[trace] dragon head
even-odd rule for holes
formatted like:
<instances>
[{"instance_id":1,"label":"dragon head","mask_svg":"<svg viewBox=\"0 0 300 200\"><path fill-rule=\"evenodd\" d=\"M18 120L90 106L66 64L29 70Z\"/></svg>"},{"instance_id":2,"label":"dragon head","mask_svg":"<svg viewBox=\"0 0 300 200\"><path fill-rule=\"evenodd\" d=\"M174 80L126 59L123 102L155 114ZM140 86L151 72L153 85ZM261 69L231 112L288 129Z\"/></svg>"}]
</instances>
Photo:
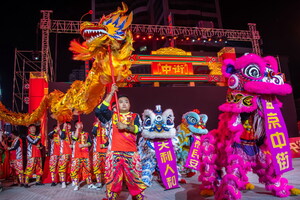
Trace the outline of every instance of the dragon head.
<instances>
[{"instance_id":1,"label":"dragon head","mask_svg":"<svg viewBox=\"0 0 300 200\"><path fill-rule=\"evenodd\" d=\"M277 62L275 58L271 56L261 57L255 54L245 54L245 55L235 60L228 59L224 60L224 63L222 67L222 72L224 76L228 78L228 85L230 89L240 91L244 91L249 93L258 94L264 94L285 95L291 93L292 89L290 85L284 83L285 79L283 73L278 72L278 66Z\"/></svg>"},{"instance_id":2,"label":"dragon head","mask_svg":"<svg viewBox=\"0 0 300 200\"><path fill-rule=\"evenodd\" d=\"M195 134L207 134L208 132L208 131L205 126L208 119L208 116L205 114L200 114L200 110L196 109L195 110L187 112L188 113L183 114L182 119L182 121L185 125L190 131L191 132Z\"/></svg>"},{"instance_id":3,"label":"dragon head","mask_svg":"<svg viewBox=\"0 0 300 200\"><path fill-rule=\"evenodd\" d=\"M83 22L80 26L80 32L82 36L86 41L86 44L89 48L98 47L108 39L110 40L114 40L121 41L125 39L126 35L126 31L132 21L132 11L127 17L125 14L128 10L128 8L126 4L122 2L123 9L119 8L116 11L112 13L107 16L103 16L100 20L98 24L97 24L90 22Z\"/></svg>"},{"instance_id":4,"label":"dragon head","mask_svg":"<svg viewBox=\"0 0 300 200\"><path fill-rule=\"evenodd\" d=\"M131 31L128 29L132 21L132 12L127 17L125 14L128 9L126 4L122 3L122 9L118 8L118 10L106 16L103 16L97 24L90 22L83 22L80 26L80 32L85 41L81 44L74 40L71 41L69 50L73 51L73 60L94 60L93 67L91 70L91 74L95 74L99 75L101 83L106 84L112 82L111 75L112 77L112 72L111 67L113 66L115 78L118 81L125 78L132 73L130 70L131 64L129 60L133 50L133 39Z\"/></svg>"},{"instance_id":5,"label":"dragon head","mask_svg":"<svg viewBox=\"0 0 300 200\"><path fill-rule=\"evenodd\" d=\"M157 104L155 112L149 109L146 109L143 113L142 117L143 119L143 128L142 135L144 138L151 139L155 139L157 138L162 139L166 139L175 137L176 133L176 130L174 126L174 115L172 110L168 109L163 112L162 113L161 106Z\"/></svg>"}]
</instances>

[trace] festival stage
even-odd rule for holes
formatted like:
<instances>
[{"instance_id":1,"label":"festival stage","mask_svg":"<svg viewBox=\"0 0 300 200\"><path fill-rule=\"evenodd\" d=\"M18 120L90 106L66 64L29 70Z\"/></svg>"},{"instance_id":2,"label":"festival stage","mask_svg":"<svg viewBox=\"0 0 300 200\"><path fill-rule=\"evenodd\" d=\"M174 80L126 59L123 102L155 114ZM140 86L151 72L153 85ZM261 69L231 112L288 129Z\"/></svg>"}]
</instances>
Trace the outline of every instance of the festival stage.
<instances>
[{"instance_id":1,"label":"festival stage","mask_svg":"<svg viewBox=\"0 0 300 200\"><path fill-rule=\"evenodd\" d=\"M3 182L4 188L0 195L0 200L9 200L13 199L20 200L91 200L100 200L105 197L105 187L98 191L89 189L88 190L87 185L83 185L78 191L73 191L73 187L69 185L66 189L62 189L60 185L53 187L48 184L41 186L32 185L31 187L27 189L23 187L14 186L9 188L10 182ZM165 191L163 187L155 181L153 182L153 186L147 189L145 193L148 200L194 200L215 199L212 197L206 198L199 196L199 183L197 180L197 174L193 177L187 179L187 184L181 184L180 188ZM249 181L255 185L255 189L251 191L243 191L242 194L244 200L258 199L263 200L294 200L299 199L299 196L292 196L285 198L274 197L271 193L265 190L263 185L258 183L258 179L256 175L249 173ZM293 160L294 170L286 173L283 176L287 178L291 184L300 189L300 158L293 159ZM126 189L121 192L120 200L131 200L131 197Z\"/></svg>"}]
</instances>

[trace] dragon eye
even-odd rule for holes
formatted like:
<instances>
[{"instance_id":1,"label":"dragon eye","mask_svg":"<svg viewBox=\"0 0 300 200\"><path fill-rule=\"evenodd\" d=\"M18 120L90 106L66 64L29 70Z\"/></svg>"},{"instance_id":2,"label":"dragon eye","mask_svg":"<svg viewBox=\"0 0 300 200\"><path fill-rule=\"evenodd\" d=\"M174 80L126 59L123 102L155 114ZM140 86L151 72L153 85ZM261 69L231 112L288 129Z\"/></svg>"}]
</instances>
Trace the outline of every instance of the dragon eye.
<instances>
[{"instance_id":1,"label":"dragon eye","mask_svg":"<svg viewBox=\"0 0 300 200\"><path fill-rule=\"evenodd\" d=\"M253 64L251 64L244 69L244 74L248 76L248 77L252 77L257 78L261 77L260 70L258 66Z\"/></svg>"}]
</instances>

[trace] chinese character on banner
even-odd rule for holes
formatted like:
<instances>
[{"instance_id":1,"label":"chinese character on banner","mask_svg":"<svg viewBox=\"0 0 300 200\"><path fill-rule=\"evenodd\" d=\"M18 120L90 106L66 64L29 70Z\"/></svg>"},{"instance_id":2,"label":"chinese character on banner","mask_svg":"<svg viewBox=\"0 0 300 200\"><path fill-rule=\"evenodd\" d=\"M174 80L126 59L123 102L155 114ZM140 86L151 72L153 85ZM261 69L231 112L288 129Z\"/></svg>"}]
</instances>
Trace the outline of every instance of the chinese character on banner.
<instances>
[{"instance_id":1,"label":"chinese character on banner","mask_svg":"<svg viewBox=\"0 0 300 200\"><path fill-rule=\"evenodd\" d=\"M283 153L278 153L276 156L277 161L280 167L280 170L283 170L288 168L289 166L289 159L288 161L289 157L288 152L281 152Z\"/></svg>"},{"instance_id":2,"label":"chinese character on banner","mask_svg":"<svg viewBox=\"0 0 300 200\"><path fill-rule=\"evenodd\" d=\"M196 170L199 170L200 164L199 160L200 158L200 154L199 150L201 142L201 137L199 136L193 136L194 140L189 151L189 152L188 156L186 160L185 167Z\"/></svg>"},{"instance_id":3,"label":"chinese character on banner","mask_svg":"<svg viewBox=\"0 0 300 200\"><path fill-rule=\"evenodd\" d=\"M159 75L192 75L193 73L193 68L191 63L163 63L153 62L151 66L152 72L152 74Z\"/></svg>"},{"instance_id":4,"label":"chinese character on banner","mask_svg":"<svg viewBox=\"0 0 300 200\"><path fill-rule=\"evenodd\" d=\"M275 148L282 148L286 146L287 144L286 145L286 140L284 135L285 134L281 132L277 132L272 134L271 133L270 137L272 145Z\"/></svg>"},{"instance_id":5,"label":"chinese character on banner","mask_svg":"<svg viewBox=\"0 0 300 200\"><path fill-rule=\"evenodd\" d=\"M276 174L279 175L285 172L289 171L293 169L292 164L292 156L288 135L287 129L279 107L278 103L275 99L271 101L266 100L261 98L262 103L265 122L266 135L270 152L272 157L272 164L274 167Z\"/></svg>"},{"instance_id":6,"label":"chinese character on banner","mask_svg":"<svg viewBox=\"0 0 300 200\"><path fill-rule=\"evenodd\" d=\"M162 152L160 155L160 157L162 161L162 163L166 163L168 161L172 161L173 159L171 152L172 151L168 151L166 152Z\"/></svg>"},{"instance_id":7,"label":"chinese character on banner","mask_svg":"<svg viewBox=\"0 0 300 200\"><path fill-rule=\"evenodd\" d=\"M178 177L177 164L176 157L171 139L167 139L161 140L157 139L155 140L154 141L154 145L157 162L162 181L166 189L171 189L179 187L178 182Z\"/></svg>"},{"instance_id":8,"label":"chinese character on banner","mask_svg":"<svg viewBox=\"0 0 300 200\"><path fill-rule=\"evenodd\" d=\"M274 129L278 128L276 127L281 128L281 126L279 122L279 120L277 114L278 113L268 113L267 115L268 129Z\"/></svg>"}]
</instances>

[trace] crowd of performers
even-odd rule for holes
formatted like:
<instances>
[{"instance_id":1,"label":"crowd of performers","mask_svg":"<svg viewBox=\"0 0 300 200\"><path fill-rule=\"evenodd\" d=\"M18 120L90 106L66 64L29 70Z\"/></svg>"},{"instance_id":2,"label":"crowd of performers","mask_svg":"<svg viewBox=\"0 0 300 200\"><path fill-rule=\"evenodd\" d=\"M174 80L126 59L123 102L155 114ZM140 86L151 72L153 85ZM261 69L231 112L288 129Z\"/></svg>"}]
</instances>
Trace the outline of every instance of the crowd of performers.
<instances>
[{"instance_id":1,"label":"crowd of performers","mask_svg":"<svg viewBox=\"0 0 300 200\"><path fill-rule=\"evenodd\" d=\"M83 124L79 121L75 123L75 131L71 131L71 123L58 124L48 135L51 142L49 167L53 186L60 182L62 188L67 188L68 176L70 176L74 190L79 190L80 182L86 180L89 189L96 189L105 186L107 199L117 199L125 183L133 199L145 199L144 190L151 185L155 172L160 173L160 177L166 189L179 187L177 183L186 183L184 178L193 176L198 170L201 195L215 195L215 199L228 199L233 200L242 198L240 190L255 188L247 179L247 172L251 171L259 176L259 181L265 185L266 190L270 191L274 196L283 197L300 194L300 190L289 184L287 179L275 170L288 170L291 166L288 154L277 158L278 169L275 166L270 153L273 148L285 147L289 150L287 143L280 140L284 134L278 135L278 128L284 127L284 121L280 118L274 118L274 113L279 115L278 102L273 96L273 101L265 101L258 95L254 96L254 90L263 94L266 93L264 87L256 87L257 80L244 79L245 87L253 93L241 92L240 85L232 80L226 102L219 108L224 112L219 116L220 121L218 127L209 133L205 127L208 117L197 110L189 111L182 116L182 122L175 130L173 110L168 109L163 112L159 104L154 111L147 109L142 113L142 118L136 113L130 112L130 102L128 97L120 95L116 104L111 104L112 99L118 88L115 83L100 105L95 108L95 115L97 119L92 130L92 135L84 131ZM42 185L41 177L43 173L41 155L41 136L37 133L35 125L30 125L28 129L29 133L27 137L27 166L23 169L22 150L22 141L16 132L12 132L12 141L9 145L1 138L1 145L10 155L10 165L15 172L20 184L29 187L29 181L32 174L36 174L36 185ZM230 73L234 73L234 77L238 82L242 73L252 73L252 71L240 70L246 67L258 68L251 63L259 63L262 71L267 69L277 71L277 65L274 59L268 57L264 58L251 54L240 58L236 63L232 62L225 63L223 71L227 73L230 81ZM278 87L279 95L292 92L290 88L284 83L275 85L267 81L266 83L275 95ZM268 145L265 131L275 131L273 138L276 142ZM262 115L272 109L271 117ZM273 76L281 81L281 74ZM264 127L264 117L268 125ZM59 181L55 180L58 173ZM253 72L253 77L258 75Z\"/></svg>"},{"instance_id":2,"label":"crowd of performers","mask_svg":"<svg viewBox=\"0 0 300 200\"><path fill-rule=\"evenodd\" d=\"M129 111L130 107L130 103L128 97L120 95L118 97L119 113L116 112L117 105L110 103L118 87L113 85L111 91L100 105L95 108L95 112L96 120L90 133L84 131L83 123L77 120L74 125L75 131L71 131L73 125L69 122L55 125L52 131L48 133L49 148L48 153L49 157L49 170L51 177L51 186L56 186L59 182L62 188L66 188L72 185L74 190L79 190L81 181L86 181L89 189L99 189L106 185L106 194L108 199L116 199L122 190L124 182L134 199L144 199L143 191L150 186L149 179L142 171L146 167L145 160L141 161L144 146L142 138L140 135L142 128L142 120L138 114ZM35 185L44 185L41 178L43 174L41 136L36 125L32 124L28 126L28 134L26 138L27 153L27 163L23 163L23 141L17 131L12 131L9 140L7 135L2 132L0 143L2 151L6 154L6 158L9 158L10 172L4 172L14 176L14 186L18 185L27 188L31 187L30 180L34 174L36 179ZM184 138L175 140L177 150L181 149L178 153L178 172L184 174L184 159L186 159L191 140L192 133L188 133ZM181 179L181 183L185 183L185 179ZM175 138L184 137L181 132L180 136ZM157 169L153 168L152 173ZM185 128L181 125L181 129Z\"/></svg>"}]
</instances>

